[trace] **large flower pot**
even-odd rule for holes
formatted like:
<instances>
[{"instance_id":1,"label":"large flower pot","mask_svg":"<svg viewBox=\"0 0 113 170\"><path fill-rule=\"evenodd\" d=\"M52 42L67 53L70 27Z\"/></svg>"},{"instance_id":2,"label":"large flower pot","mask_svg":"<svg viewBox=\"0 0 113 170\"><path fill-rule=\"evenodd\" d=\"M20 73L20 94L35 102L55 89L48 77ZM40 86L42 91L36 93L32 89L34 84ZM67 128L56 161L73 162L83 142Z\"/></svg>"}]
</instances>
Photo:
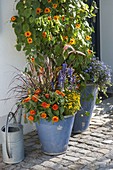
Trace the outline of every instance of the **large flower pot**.
<instances>
[{"instance_id":1,"label":"large flower pot","mask_svg":"<svg viewBox=\"0 0 113 170\"><path fill-rule=\"evenodd\" d=\"M67 149L69 140L71 134L74 121L74 116L65 116L64 119L54 123L50 122L46 121L48 120L42 119L41 118L40 123L37 123L36 121L36 127L40 141L40 142L42 146L42 152L49 155L56 155L64 153Z\"/></svg>"},{"instance_id":2,"label":"large flower pot","mask_svg":"<svg viewBox=\"0 0 113 170\"><path fill-rule=\"evenodd\" d=\"M76 113L74 122L72 132L75 133L80 133L86 130L89 126L92 115L94 108L96 100L96 99L98 88L96 85L92 84L88 84L84 90L82 91L81 96L81 100L80 98L81 103L81 107L80 111L76 111L78 112Z\"/></svg>"}]
</instances>

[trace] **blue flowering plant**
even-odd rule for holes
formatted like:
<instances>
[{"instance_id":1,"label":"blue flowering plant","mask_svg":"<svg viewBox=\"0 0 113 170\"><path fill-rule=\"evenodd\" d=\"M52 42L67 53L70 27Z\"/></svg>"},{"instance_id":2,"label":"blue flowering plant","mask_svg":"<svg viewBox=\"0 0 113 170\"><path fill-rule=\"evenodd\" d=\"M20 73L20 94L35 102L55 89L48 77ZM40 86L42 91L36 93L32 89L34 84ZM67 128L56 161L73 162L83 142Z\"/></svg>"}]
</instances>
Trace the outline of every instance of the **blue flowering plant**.
<instances>
[{"instance_id":1,"label":"blue flowering plant","mask_svg":"<svg viewBox=\"0 0 113 170\"><path fill-rule=\"evenodd\" d=\"M112 75L112 70L110 66L105 64L104 62L99 60L94 57L91 60L91 61L88 65L86 69L83 70L83 76L86 83L93 83L98 85L98 90L104 93L105 95L107 91L107 89L108 87L112 85L111 79Z\"/></svg>"}]
</instances>

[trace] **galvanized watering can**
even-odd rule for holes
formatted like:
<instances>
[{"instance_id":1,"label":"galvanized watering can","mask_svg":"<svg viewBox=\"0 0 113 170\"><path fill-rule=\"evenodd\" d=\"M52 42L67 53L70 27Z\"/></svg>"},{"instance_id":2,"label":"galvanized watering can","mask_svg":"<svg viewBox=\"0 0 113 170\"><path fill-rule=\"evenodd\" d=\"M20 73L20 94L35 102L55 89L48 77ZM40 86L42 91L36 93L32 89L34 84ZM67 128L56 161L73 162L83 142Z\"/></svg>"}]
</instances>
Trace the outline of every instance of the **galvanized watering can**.
<instances>
[{"instance_id":1,"label":"galvanized watering can","mask_svg":"<svg viewBox=\"0 0 113 170\"><path fill-rule=\"evenodd\" d=\"M17 122L15 115L15 113L11 112L10 111L7 117L6 125L1 128L2 138L2 150L3 158L3 162L10 164L13 164L21 162L24 158L24 148L23 131L23 126L19 123L21 122ZM13 119L13 123L8 123L12 120L10 119Z\"/></svg>"}]
</instances>

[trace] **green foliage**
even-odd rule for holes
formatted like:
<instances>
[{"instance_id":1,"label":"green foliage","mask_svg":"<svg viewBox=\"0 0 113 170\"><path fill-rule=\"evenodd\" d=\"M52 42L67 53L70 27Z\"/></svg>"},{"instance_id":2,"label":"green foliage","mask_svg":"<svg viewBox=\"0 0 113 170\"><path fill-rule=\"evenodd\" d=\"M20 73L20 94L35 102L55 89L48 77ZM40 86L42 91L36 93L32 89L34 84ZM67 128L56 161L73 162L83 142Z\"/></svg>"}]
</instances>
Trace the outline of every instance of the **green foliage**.
<instances>
[{"instance_id":1,"label":"green foliage","mask_svg":"<svg viewBox=\"0 0 113 170\"><path fill-rule=\"evenodd\" d=\"M25 51L27 58L34 57L37 63L41 53L44 57L48 56L50 58L54 59L55 65L59 66L63 63L64 59L62 54L64 45L69 44L73 46L74 48L83 52L86 54L86 60L89 55L87 51L92 48L91 47L92 42L91 35L93 31L93 27L88 24L88 19L95 16L95 8L96 6L94 2L90 8L84 0L39 0L41 1L33 0L20 0L16 5L16 9L18 14L15 18L11 17L12 26L14 29L17 39L16 49L19 51L21 50ZM80 61L81 63L83 59L81 57ZM93 55L93 51L91 55ZM77 62L76 65L77 68Z\"/></svg>"}]
</instances>

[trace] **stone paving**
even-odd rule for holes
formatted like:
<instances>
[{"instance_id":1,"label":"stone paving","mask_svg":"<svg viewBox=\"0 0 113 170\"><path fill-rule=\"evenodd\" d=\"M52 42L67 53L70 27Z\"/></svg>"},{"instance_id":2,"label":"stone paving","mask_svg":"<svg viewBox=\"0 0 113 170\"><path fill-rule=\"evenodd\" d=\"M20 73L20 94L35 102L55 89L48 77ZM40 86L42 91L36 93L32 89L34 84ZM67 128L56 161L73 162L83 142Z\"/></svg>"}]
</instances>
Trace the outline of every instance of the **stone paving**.
<instances>
[{"instance_id":1,"label":"stone paving","mask_svg":"<svg viewBox=\"0 0 113 170\"><path fill-rule=\"evenodd\" d=\"M113 170L113 111L109 111L108 113L104 114L96 115L92 118L91 123L89 127L86 131L81 134L73 135L72 133L70 140L68 148L65 154L60 155L56 156L50 156L46 155L41 152L41 146L36 131L34 131L24 136L25 150L25 159L21 162L17 164L11 165L10 165L3 163L2 157L1 146L0 149L0 170Z\"/></svg>"}]
</instances>

